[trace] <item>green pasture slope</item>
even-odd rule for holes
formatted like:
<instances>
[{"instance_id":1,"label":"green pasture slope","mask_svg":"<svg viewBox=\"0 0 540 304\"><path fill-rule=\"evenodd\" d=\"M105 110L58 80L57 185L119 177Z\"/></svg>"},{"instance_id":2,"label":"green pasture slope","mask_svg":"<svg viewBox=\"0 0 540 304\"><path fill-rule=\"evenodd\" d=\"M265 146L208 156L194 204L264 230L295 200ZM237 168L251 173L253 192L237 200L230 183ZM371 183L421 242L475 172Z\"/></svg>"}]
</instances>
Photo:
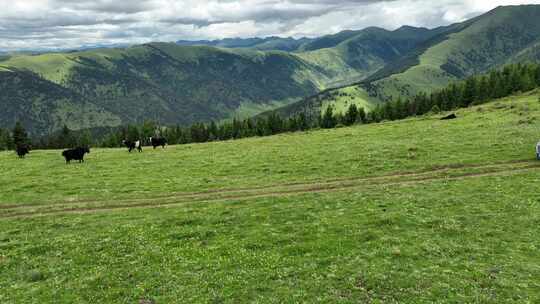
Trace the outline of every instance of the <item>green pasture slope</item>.
<instances>
[{"instance_id":1,"label":"green pasture slope","mask_svg":"<svg viewBox=\"0 0 540 304\"><path fill-rule=\"evenodd\" d=\"M24 160L18 160L13 153L0 153L0 303L539 303L540 297L540 164L534 158L534 145L540 138L540 92L534 92L457 111L458 120L441 121L435 116L349 128L207 144L176 146L130 154L123 150L93 150L84 164L65 165L58 151L34 151Z\"/></svg>"}]
</instances>

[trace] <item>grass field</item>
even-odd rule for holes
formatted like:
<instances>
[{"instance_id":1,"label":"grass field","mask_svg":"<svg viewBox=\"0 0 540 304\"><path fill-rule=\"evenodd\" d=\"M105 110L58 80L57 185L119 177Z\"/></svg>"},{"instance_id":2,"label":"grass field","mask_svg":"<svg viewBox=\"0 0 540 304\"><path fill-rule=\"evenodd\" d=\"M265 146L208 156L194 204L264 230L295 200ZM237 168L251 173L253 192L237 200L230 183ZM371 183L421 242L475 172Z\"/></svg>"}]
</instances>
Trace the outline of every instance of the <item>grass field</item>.
<instances>
[{"instance_id":1,"label":"grass field","mask_svg":"<svg viewBox=\"0 0 540 304\"><path fill-rule=\"evenodd\" d=\"M534 145L540 138L540 94L535 92L457 111L458 120L444 122L429 116L396 122L228 142L168 147L164 150L146 150L141 154L129 154L124 150L93 150L84 164L65 165L58 151L34 151L24 160L17 160L13 153L0 153L0 288L0 303L377 303L537 303L540 299L540 163L535 160Z\"/></svg>"},{"instance_id":2,"label":"grass field","mask_svg":"<svg viewBox=\"0 0 540 304\"><path fill-rule=\"evenodd\" d=\"M354 104L359 108L363 108L367 111L373 110L380 101L375 98L369 96L369 94L362 88L358 86L350 86L344 88L338 89L333 92L333 97L330 98L323 101L321 107L321 113L324 113L329 106L332 106L334 110L334 113L338 113L345 114L351 105Z\"/></svg>"}]
</instances>

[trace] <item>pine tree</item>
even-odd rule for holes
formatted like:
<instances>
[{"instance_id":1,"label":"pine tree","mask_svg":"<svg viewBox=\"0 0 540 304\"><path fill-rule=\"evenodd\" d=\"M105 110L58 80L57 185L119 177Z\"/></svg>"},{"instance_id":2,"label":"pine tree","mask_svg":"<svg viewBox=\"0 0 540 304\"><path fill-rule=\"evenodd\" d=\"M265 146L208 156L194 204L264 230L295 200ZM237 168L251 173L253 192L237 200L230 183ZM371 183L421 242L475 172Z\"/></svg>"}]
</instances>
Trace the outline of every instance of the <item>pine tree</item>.
<instances>
[{"instance_id":1,"label":"pine tree","mask_svg":"<svg viewBox=\"0 0 540 304\"><path fill-rule=\"evenodd\" d=\"M90 131L86 130L80 136L78 140L78 146L85 147L89 147L93 145L92 138Z\"/></svg>"},{"instance_id":2,"label":"pine tree","mask_svg":"<svg viewBox=\"0 0 540 304\"><path fill-rule=\"evenodd\" d=\"M192 142L200 143L207 142L209 138L208 132L205 125L201 123L196 123L191 126L190 131L191 129L191 138Z\"/></svg>"},{"instance_id":3,"label":"pine tree","mask_svg":"<svg viewBox=\"0 0 540 304\"><path fill-rule=\"evenodd\" d=\"M347 126L350 126L356 123L358 116L359 112L357 107L354 103L350 105L346 113L343 118L343 124Z\"/></svg>"},{"instance_id":4,"label":"pine tree","mask_svg":"<svg viewBox=\"0 0 540 304\"><path fill-rule=\"evenodd\" d=\"M3 150L8 150L10 146L10 135L8 130L5 130L0 128L0 151Z\"/></svg>"},{"instance_id":5,"label":"pine tree","mask_svg":"<svg viewBox=\"0 0 540 304\"><path fill-rule=\"evenodd\" d=\"M477 101L480 102L484 102L490 99L491 98L490 94L490 90L489 86L490 86L489 82L489 78L485 76L481 77L478 83L478 92Z\"/></svg>"},{"instance_id":6,"label":"pine tree","mask_svg":"<svg viewBox=\"0 0 540 304\"><path fill-rule=\"evenodd\" d=\"M183 137L183 129L181 126L177 125L172 129L174 129L174 133L173 131L174 137L170 139L168 138L169 141L173 144L182 144Z\"/></svg>"},{"instance_id":7,"label":"pine tree","mask_svg":"<svg viewBox=\"0 0 540 304\"><path fill-rule=\"evenodd\" d=\"M382 121L382 116L381 111L382 113L382 108L380 104L378 104L373 110L368 113L367 120L368 121L371 123L377 123Z\"/></svg>"},{"instance_id":8,"label":"pine tree","mask_svg":"<svg viewBox=\"0 0 540 304\"><path fill-rule=\"evenodd\" d=\"M283 121L279 115L275 113L272 113L267 119L267 124L271 135L277 134L282 132L283 126Z\"/></svg>"},{"instance_id":9,"label":"pine tree","mask_svg":"<svg viewBox=\"0 0 540 304\"><path fill-rule=\"evenodd\" d=\"M309 123L306 114L303 112L302 112L297 115L297 120L298 128L300 131L304 131L309 129Z\"/></svg>"},{"instance_id":10,"label":"pine tree","mask_svg":"<svg viewBox=\"0 0 540 304\"><path fill-rule=\"evenodd\" d=\"M286 125L286 130L290 132L294 132L298 131L299 128L297 118L296 116L293 116L288 119L287 118Z\"/></svg>"},{"instance_id":11,"label":"pine tree","mask_svg":"<svg viewBox=\"0 0 540 304\"><path fill-rule=\"evenodd\" d=\"M521 74L520 84L521 86L520 90L524 92L532 90L535 86L534 80L532 76L532 75L527 72L525 72Z\"/></svg>"},{"instance_id":12,"label":"pine tree","mask_svg":"<svg viewBox=\"0 0 540 304\"><path fill-rule=\"evenodd\" d=\"M505 95L503 96L507 96L515 92L517 92L521 90L520 77L517 71L517 67L515 66L508 66L504 68L504 73L506 77L507 78L505 82L506 86Z\"/></svg>"},{"instance_id":13,"label":"pine tree","mask_svg":"<svg viewBox=\"0 0 540 304\"><path fill-rule=\"evenodd\" d=\"M142 139L147 140L151 137L155 137L159 134L156 134L157 128L157 126L155 122L151 121L145 121L142 126L140 134L141 132Z\"/></svg>"},{"instance_id":14,"label":"pine tree","mask_svg":"<svg viewBox=\"0 0 540 304\"><path fill-rule=\"evenodd\" d=\"M106 137L101 144L102 147L112 148L114 147L118 147L121 141L115 132L110 132Z\"/></svg>"},{"instance_id":15,"label":"pine tree","mask_svg":"<svg viewBox=\"0 0 540 304\"><path fill-rule=\"evenodd\" d=\"M71 130L66 126L68 125L64 125L59 135L57 142L58 148L67 148L74 147L77 145L77 141Z\"/></svg>"},{"instance_id":16,"label":"pine tree","mask_svg":"<svg viewBox=\"0 0 540 304\"><path fill-rule=\"evenodd\" d=\"M325 111L323 115L320 120L321 120L320 126L323 128L327 129L334 128L337 124L336 120L333 113L333 108L332 106L328 106Z\"/></svg>"},{"instance_id":17,"label":"pine tree","mask_svg":"<svg viewBox=\"0 0 540 304\"><path fill-rule=\"evenodd\" d=\"M232 124L228 122L226 122L221 125L219 129L220 131L220 140L228 140L233 138Z\"/></svg>"},{"instance_id":18,"label":"pine tree","mask_svg":"<svg viewBox=\"0 0 540 304\"><path fill-rule=\"evenodd\" d=\"M208 125L209 140L212 141L219 139L218 128L214 121L213 121Z\"/></svg>"},{"instance_id":19,"label":"pine tree","mask_svg":"<svg viewBox=\"0 0 540 304\"><path fill-rule=\"evenodd\" d=\"M243 137L252 137L256 135L256 125L254 120L252 119L245 119L243 125Z\"/></svg>"},{"instance_id":20,"label":"pine tree","mask_svg":"<svg viewBox=\"0 0 540 304\"><path fill-rule=\"evenodd\" d=\"M257 119L255 123L255 128L256 136L265 136L269 134L270 133L266 119L264 119L260 118L262 119Z\"/></svg>"},{"instance_id":21,"label":"pine tree","mask_svg":"<svg viewBox=\"0 0 540 304\"><path fill-rule=\"evenodd\" d=\"M242 123L238 120L235 118L232 123L232 133L233 131L232 137L235 139L241 138L242 130Z\"/></svg>"},{"instance_id":22,"label":"pine tree","mask_svg":"<svg viewBox=\"0 0 540 304\"><path fill-rule=\"evenodd\" d=\"M18 146L26 145L29 144L28 134L22 124L18 121L17 121L14 128L12 132L12 141L13 145Z\"/></svg>"},{"instance_id":23,"label":"pine tree","mask_svg":"<svg viewBox=\"0 0 540 304\"><path fill-rule=\"evenodd\" d=\"M191 129L185 128L179 128L179 143L184 144L188 144L193 142L191 136Z\"/></svg>"},{"instance_id":24,"label":"pine tree","mask_svg":"<svg viewBox=\"0 0 540 304\"><path fill-rule=\"evenodd\" d=\"M358 117L357 121L361 123L367 123L367 115L365 110L362 106L358 111Z\"/></svg>"},{"instance_id":25,"label":"pine tree","mask_svg":"<svg viewBox=\"0 0 540 304\"><path fill-rule=\"evenodd\" d=\"M393 105L392 118L393 120L397 119L401 119L407 116L405 112L406 112L404 108L404 104L400 96L395 102Z\"/></svg>"},{"instance_id":26,"label":"pine tree","mask_svg":"<svg viewBox=\"0 0 540 304\"><path fill-rule=\"evenodd\" d=\"M381 116L382 120L394 120L394 114L393 103L394 102L390 101L383 104L385 105L381 107Z\"/></svg>"},{"instance_id":27,"label":"pine tree","mask_svg":"<svg viewBox=\"0 0 540 304\"><path fill-rule=\"evenodd\" d=\"M136 141L141 139L140 133L138 128L136 126L132 125L128 125L126 130L125 131L125 138L129 141Z\"/></svg>"},{"instance_id":28,"label":"pine tree","mask_svg":"<svg viewBox=\"0 0 540 304\"><path fill-rule=\"evenodd\" d=\"M535 82L536 82L535 84L537 87L540 86L540 65L536 65L536 66L533 73L534 74Z\"/></svg>"}]
</instances>

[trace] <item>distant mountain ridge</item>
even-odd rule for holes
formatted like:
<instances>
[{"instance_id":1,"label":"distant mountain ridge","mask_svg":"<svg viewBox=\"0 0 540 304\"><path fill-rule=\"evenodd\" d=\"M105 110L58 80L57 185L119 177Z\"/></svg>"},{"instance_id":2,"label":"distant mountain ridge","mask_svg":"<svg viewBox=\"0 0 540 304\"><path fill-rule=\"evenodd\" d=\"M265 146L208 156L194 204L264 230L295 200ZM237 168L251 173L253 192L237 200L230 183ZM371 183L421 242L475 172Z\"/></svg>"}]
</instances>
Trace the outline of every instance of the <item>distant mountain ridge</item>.
<instances>
[{"instance_id":1,"label":"distant mountain ridge","mask_svg":"<svg viewBox=\"0 0 540 304\"><path fill-rule=\"evenodd\" d=\"M266 38L229 38L218 40L202 40L196 41L180 40L175 43L181 46L208 46L226 48L250 48L263 51L277 50L293 52L299 49L303 45L315 39L303 38L297 39L290 37L286 38L276 37L268 37Z\"/></svg>"},{"instance_id":2,"label":"distant mountain ridge","mask_svg":"<svg viewBox=\"0 0 540 304\"><path fill-rule=\"evenodd\" d=\"M499 7L483 15L461 23L430 30L429 38L424 40L406 54L393 60L378 71L352 85L328 90L276 110L280 114L287 116L302 111L316 113L333 104L337 109L343 109L352 103L369 109L378 103L401 97L406 98L421 92L427 93L445 86L452 82L511 63L540 61L540 5L522 5Z\"/></svg>"}]
</instances>

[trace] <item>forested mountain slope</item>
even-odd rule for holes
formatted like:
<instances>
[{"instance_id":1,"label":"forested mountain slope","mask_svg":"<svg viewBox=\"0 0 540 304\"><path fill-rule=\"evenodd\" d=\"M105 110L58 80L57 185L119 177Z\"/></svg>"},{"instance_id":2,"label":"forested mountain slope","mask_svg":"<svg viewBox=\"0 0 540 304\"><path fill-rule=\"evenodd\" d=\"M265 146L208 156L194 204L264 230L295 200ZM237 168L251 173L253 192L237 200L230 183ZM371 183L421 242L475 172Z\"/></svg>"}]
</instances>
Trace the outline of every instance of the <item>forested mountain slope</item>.
<instances>
[{"instance_id":1,"label":"forested mountain slope","mask_svg":"<svg viewBox=\"0 0 540 304\"><path fill-rule=\"evenodd\" d=\"M404 95L409 96L422 91L431 90L443 87L450 82L475 74L481 73L493 68L501 66L517 58L521 61L528 61L534 58L529 49L540 41L540 6L536 5L518 6L501 7L473 20L460 31L452 34L445 40L431 47L419 56L419 64L411 67L402 73L399 73L372 83L372 90L379 98L384 100L392 96Z\"/></svg>"},{"instance_id":2,"label":"forested mountain slope","mask_svg":"<svg viewBox=\"0 0 540 304\"><path fill-rule=\"evenodd\" d=\"M118 118L115 123L126 123L151 119L166 124L186 124L198 121L220 120L239 114L249 115L316 92L329 80L322 72L295 56L282 52L234 51L205 47L183 47L172 44L157 43L122 49L104 49L81 52L53 54L45 54L37 56L17 56L1 62L0 77L10 79L19 71L25 71L26 77L9 84L9 90L3 88L0 100L0 104L5 111L0 113L2 126L10 126L11 118L20 119L30 114L22 109L41 101L36 96L61 95L72 96L65 101L72 107L83 100ZM53 109L44 104L42 114L35 118L38 124L27 121L26 127L35 132L40 124L53 120ZM80 113L71 117L63 117L56 125L66 123L77 129L89 126L76 124L88 113ZM47 84L36 88L29 79L38 80ZM14 100L25 104L13 108ZM23 91L26 98L19 98Z\"/></svg>"},{"instance_id":3,"label":"forested mountain slope","mask_svg":"<svg viewBox=\"0 0 540 304\"><path fill-rule=\"evenodd\" d=\"M486 14L459 24L432 30L433 35L403 56L396 59L365 79L351 86L328 90L278 110L281 114L293 113L309 109L317 111L332 103L339 109L353 102L368 109L377 103L384 102L400 97L405 98L411 97L421 92L429 93L461 79L512 63L527 62L536 62L540 57L540 6L535 5L500 7Z\"/></svg>"}]
</instances>

